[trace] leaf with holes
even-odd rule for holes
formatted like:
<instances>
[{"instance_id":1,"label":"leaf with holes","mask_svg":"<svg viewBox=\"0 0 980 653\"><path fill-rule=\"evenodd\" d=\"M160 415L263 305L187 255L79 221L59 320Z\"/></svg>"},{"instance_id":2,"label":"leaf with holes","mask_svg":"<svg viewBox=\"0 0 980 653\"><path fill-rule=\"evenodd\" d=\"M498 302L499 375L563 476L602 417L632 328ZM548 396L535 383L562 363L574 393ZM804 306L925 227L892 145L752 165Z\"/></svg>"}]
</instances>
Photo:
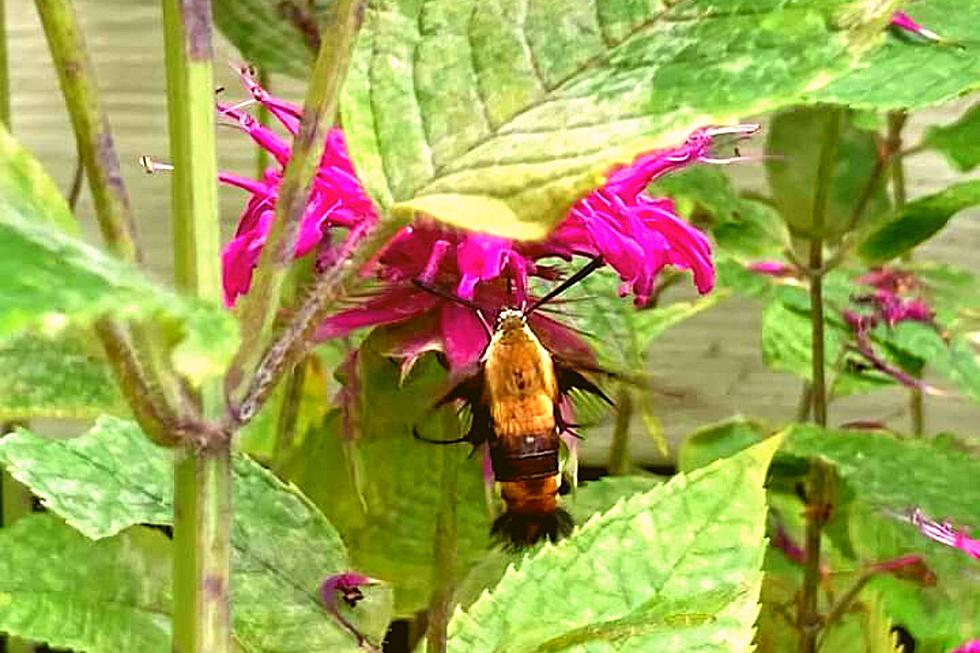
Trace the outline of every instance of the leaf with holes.
<instances>
[{"instance_id":1,"label":"leaf with holes","mask_svg":"<svg viewBox=\"0 0 980 653\"><path fill-rule=\"evenodd\" d=\"M19 421L42 417L69 419L92 419L103 413L127 414L128 410L115 384L99 345L83 333L70 331L52 339L37 335L24 335L0 344L0 421Z\"/></svg>"},{"instance_id":2,"label":"leaf with holes","mask_svg":"<svg viewBox=\"0 0 980 653\"><path fill-rule=\"evenodd\" d=\"M50 336L59 334L69 323L84 325L109 314L120 320L156 318L172 322L182 341L172 353L175 366L195 382L222 372L238 344L237 322L223 307L186 298L153 283L134 268L65 233L60 224L67 207L35 160L0 128L0 304L5 309L0 316L0 343L31 329Z\"/></svg>"},{"instance_id":3,"label":"leaf with holes","mask_svg":"<svg viewBox=\"0 0 980 653\"><path fill-rule=\"evenodd\" d=\"M852 70L822 88L807 94L807 101L840 104L858 108L878 110L917 109L945 102L980 87L980 4L959 0L928 0L928 2L908 3L906 8L914 20L943 37L943 43L933 43L892 27L883 45L866 53Z\"/></svg>"},{"instance_id":4,"label":"leaf with holes","mask_svg":"<svg viewBox=\"0 0 980 653\"><path fill-rule=\"evenodd\" d=\"M316 590L324 577L349 570L346 551L338 533L303 495L248 458L241 455L234 460L234 502L236 510L232 542L232 597L235 605L234 624L236 636L249 651L316 650L361 651L353 637L324 612ZM49 508L91 538L102 538L139 523L171 525L173 512L172 451L150 444L134 422L103 416L86 435L66 440L43 438L22 429L0 440L0 460L14 477L29 487ZM379 614L369 621L390 618L388 614Z\"/></svg>"},{"instance_id":5,"label":"leaf with holes","mask_svg":"<svg viewBox=\"0 0 980 653\"><path fill-rule=\"evenodd\" d=\"M0 622L0 632L61 648L98 653L121 651L164 653L170 650L170 592L171 578L170 543L163 534L145 529L135 529L98 542L91 542L51 514L34 514L21 519L0 531Z\"/></svg>"},{"instance_id":6,"label":"leaf with holes","mask_svg":"<svg viewBox=\"0 0 980 653\"><path fill-rule=\"evenodd\" d=\"M687 651L710 642L716 651L751 651L762 573L766 503L763 485L770 460L780 438L775 438L688 475L680 475L654 489L622 499L608 511L589 520L564 541L541 548L509 568L498 585L463 612L457 612L449 626L449 651L605 651L614 650Z\"/></svg>"},{"instance_id":7,"label":"leaf with holes","mask_svg":"<svg viewBox=\"0 0 980 653\"><path fill-rule=\"evenodd\" d=\"M576 198L592 187L612 164L632 159L639 152L679 143L694 128L771 110L794 101L807 87L826 82L845 70L855 57L879 40L897 2L856 0L702 0L638 3L633 0L600 0L589 3L456 0L384 0L370 4L357 45L342 104L342 119L352 157L370 193L386 209L426 213L457 226L525 239L544 237Z\"/></svg>"}]
</instances>

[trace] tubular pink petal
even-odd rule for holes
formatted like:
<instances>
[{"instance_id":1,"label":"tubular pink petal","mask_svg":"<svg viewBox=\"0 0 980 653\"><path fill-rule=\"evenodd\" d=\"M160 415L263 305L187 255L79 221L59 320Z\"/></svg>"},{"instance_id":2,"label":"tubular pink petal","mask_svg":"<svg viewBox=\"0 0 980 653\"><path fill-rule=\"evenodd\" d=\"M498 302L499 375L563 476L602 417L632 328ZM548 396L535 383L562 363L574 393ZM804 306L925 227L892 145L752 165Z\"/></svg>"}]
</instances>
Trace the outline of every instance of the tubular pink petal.
<instances>
[{"instance_id":1,"label":"tubular pink petal","mask_svg":"<svg viewBox=\"0 0 980 653\"><path fill-rule=\"evenodd\" d=\"M321 325L316 334L315 339L320 341L346 335L360 328L396 323L425 313L436 308L440 299L431 294L408 286L400 285L391 287L375 297L363 302L356 307L329 316Z\"/></svg>"},{"instance_id":2,"label":"tubular pink petal","mask_svg":"<svg viewBox=\"0 0 980 653\"><path fill-rule=\"evenodd\" d=\"M895 11L891 18L891 25L901 29L918 35L928 40L936 42L943 40L937 33L924 27L913 19L903 11Z\"/></svg>"},{"instance_id":3,"label":"tubular pink petal","mask_svg":"<svg viewBox=\"0 0 980 653\"><path fill-rule=\"evenodd\" d=\"M442 302L440 317L444 351L451 370L460 369L476 362L488 344L487 336L483 326L471 310L450 302Z\"/></svg>"}]
</instances>

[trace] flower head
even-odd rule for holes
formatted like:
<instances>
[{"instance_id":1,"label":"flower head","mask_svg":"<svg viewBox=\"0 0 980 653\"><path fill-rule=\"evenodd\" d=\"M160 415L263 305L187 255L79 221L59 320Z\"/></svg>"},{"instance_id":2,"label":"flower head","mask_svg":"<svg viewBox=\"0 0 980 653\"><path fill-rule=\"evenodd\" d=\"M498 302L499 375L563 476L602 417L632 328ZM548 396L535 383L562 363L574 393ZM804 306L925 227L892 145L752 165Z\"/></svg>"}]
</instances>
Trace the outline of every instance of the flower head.
<instances>
[{"instance_id":1,"label":"flower head","mask_svg":"<svg viewBox=\"0 0 980 653\"><path fill-rule=\"evenodd\" d=\"M931 392L937 392L917 378L888 363L878 352L871 338L871 331L882 324L890 328L902 322L911 321L933 324L934 313L921 294L921 287L913 272L891 267L879 267L857 278L858 282L870 287L873 292L852 296L853 307L842 311L843 320L851 327L855 342L853 349L859 354L874 368L892 377L901 384Z\"/></svg>"},{"instance_id":2,"label":"flower head","mask_svg":"<svg viewBox=\"0 0 980 653\"><path fill-rule=\"evenodd\" d=\"M975 559L980 560L980 540L971 538L966 530L957 530L948 522L939 523L931 519L920 510L916 509L911 514L910 521L923 535L935 541L960 550Z\"/></svg>"},{"instance_id":3,"label":"flower head","mask_svg":"<svg viewBox=\"0 0 980 653\"><path fill-rule=\"evenodd\" d=\"M950 653L980 653L980 639L972 640L965 642Z\"/></svg>"},{"instance_id":4,"label":"flower head","mask_svg":"<svg viewBox=\"0 0 980 653\"><path fill-rule=\"evenodd\" d=\"M252 274L271 227L283 171L291 153L290 144L271 128L263 125L239 107L218 104L219 113L249 135L256 144L269 152L277 164L266 171L261 180L255 180L228 173L220 173L219 180L247 191L251 196L241 217L234 237L222 252L223 283L226 304L232 307L239 295L246 293L250 287ZM293 258L303 257L318 247L322 247L321 257L329 257L331 248L330 230L337 228L345 229L350 234L358 234L358 226L378 218L373 205L356 176L348 156L343 134L339 129L332 129L327 133L325 150L312 184L310 195L293 248ZM246 70L241 70L241 76L254 101L263 104L288 132L294 135L298 129L301 112L298 107L270 95L255 82Z\"/></svg>"},{"instance_id":5,"label":"flower head","mask_svg":"<svg viewBox=\"0 0 980 653\"><path fill-rule=\"evenodd\" d=\"M911 18L908 14L903 11L895 11L891 18L891 25L900 29L917 35L929 41L938 42L943 40L938 34L924 27Z\"/></svg>"},{"instance_id":6,"label":"flower head","mask_svg":"<svg viewBox=\"0 0 980 653\"><path fill-rule=\"evenodd\" d=\"M390 354L402 357L408 370L421 352L441 348L453 369L475 361L488 343L488 331L482 316L494 317L501 307L529 303L529 278L557 279L558 272L546 259L571 261L577 257L601 258L623 279L621 294L634 293L636 304L645 304L651 295L657 274L667 265L691 271L695 285L702 294L712 289L715 276L710 245L705 235L679 217L670 199L649 197L644 188L656 177L698 162L729 163L745 157L716 158L711 150L717 136L746 137L758 128L757 124L696 129L681 146L641 154L629 165L613 168L603 185L577 202L560 225L540 242L520 242L496 236L452 229L421 218L400 231L365 271L380 280L376 293L356 306L327 318L318 331L320 339L340 336L360 327L403 324L404 337ZM326 266L336 259L338 248L346 248L378 217L349 160L341 131L332 129L293 248L294 258L316 251L318 265ZM271 227L282 174L290 155L289 142L242 110L242 106L218 105L219 113L247 133L259 146L270 152L276 163L259 181L222 173L221 181L244 189L251 195L234 237L222 253L226 302L230 305L250 287L252 273ZM528 317L532 327L548 349L577 360L591 360L592 353L584 341L567 328L537 312ZM301 118L300 108L270 95L244 70L241 78L252 99L243 104L259 103L266 107L287 133L296 134ZM347 234L339 247L333 244L337 229Z\"/></svg>"},{"instance_id":7,"label":"flower head","mask_svg":"<svg viewBox=\"0 0 980 653\"><path fill-rule=\"evenodd\" d=\"M338 599L342 600L347 606L353 608L365 597L359 588L377 583L373 578L357 572L346 572L328 577L321 584L319 590L321 600L326 608L335 613L338 606Z\"/></svg>"}]
</instances>

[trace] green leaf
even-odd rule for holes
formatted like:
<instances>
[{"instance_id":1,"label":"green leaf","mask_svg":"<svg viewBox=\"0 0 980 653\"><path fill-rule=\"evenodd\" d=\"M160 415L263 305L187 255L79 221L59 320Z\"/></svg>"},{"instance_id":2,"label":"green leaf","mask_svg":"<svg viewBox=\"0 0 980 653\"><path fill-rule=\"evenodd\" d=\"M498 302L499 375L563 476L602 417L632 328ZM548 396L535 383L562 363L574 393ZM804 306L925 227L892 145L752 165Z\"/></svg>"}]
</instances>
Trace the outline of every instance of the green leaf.
<instances>
[{"instance_id":1,"label":"green leaf","mask_svg":"<svg viewBox=\"0 0 980 653\"><path fill-rule=\"evenodd\" d=\"M931 326L915 322L903 322L895 326L888 334L887 342L926 362L929 367L949 379L969 398L975 401L980 401L980 363L972 347L960 337L952 337L948 342Z\"/></svg>"},{"instance_id":2,"label":"green leaf","mask_svg":"<svg viewBox=\"0 0 980 653\"><path fill-rule=\"evenodd\" d=\"M885 110L918 109L942 103L980 87L980 5L960 0L929 0L929 2L909 3L907 9L916 21L942 36L947 41L938 44L928 42L893 28L880 48L867 52L859 63L846 75L840 76L826 86L808 94L807 101L841 104L857 108Z\"/></svg>"},{"instance_id":3,"label":"green leaf","mask_svg":"<svg viewBox=\"0 0 980 653\"><path fill-rule=\"evenodd\" d=\"M687 473L707 465L719 459L731 456L744 449L759 442L765 437L766 428L759 422L736 416L734 418L700 428L684 439L678 452L678 470Z\"/></svg>"},{"instance_id":4,"label":"green leaf","mask_svg":"<svg viewBox=\"0 0 980 653\"><path fill-rule=\"evenodd\" d=\"M788 229L777 211L767 204L739 196L730 180L719 167L697 166L659 179L653 183L649 191L655 195L665 195L679 202L682 214L690 214L695 223L707 222L721 253L739 258L752 260L764 257L778 255L789 246L791 241ZM683 210L684 204L692 204L692 211Z\"/></svg>"},{"instance_id":5,"label":"green leaf","mask_svg":"<svg viewBox=\"0 0 980 653\"><path fill-rule=\"evenodd\" d=\"M30 216L73 235L78 235L79 231L78 222L73 215L59 189L38 161L25 149L21 146L4 125L0 125L0 185L0 210L5 212L9 210L21 215Z\"/></svg>"},{"instance_id":6,"label":"green leaf","mask_svg":"<svg viewBox=\"0 0 980 653\"><path fill-rule=\"evenodd\" d=\"M193 382L222 373L238 344L237 324L229 312L220 307L180 296L151 282L132 267L66 234L59 224L65 201L50 189L53 185L36 163L12 138L0 131L0 203L0 303L5 308L0 320L0 342L29 330L48 336L56 335L70 323L85 325L108 314L119 320L158 317L176 321L176 327L183 339L172 354L175 366Z\"/></svg>"},{"instance_id":7,"label":"green leaf","mask_svg":"<svg viewBox=\"0 0 980 653\"><path fill-rule=\"evenodd\" d=\"M152 444L131 420L105 416L98 419L92 428L82 436L66 439L41 437L22 427L0 439L0 460L11 475L29 488L47 507L89 538L98 539L112 536L131 526L143 523L162 525L172 523L172 452Z\"/></svg>"},{"instance_id":8,"label":"green leaf","mask_svg":"<svg viewBox=\"0 0 980 653\"><path fill-rule=\"evenodd\" d=\"M899 515L907 512L910 507L919 507L935 517L948 518L959 524L980 524L980 486L973 481L980 476L980 460L968 454L946 446L920 440L901 440L887 434L826 430L810 425L796 425L789 430L784 448L786 452L805 457L819 457L835 466L839 474L853 489L858 497L874 508Z\"/></svg>"},{"instance_id":9,"label":"green leaf","mask_svg":"<svg viewBox=\"0 0 980 653\"><path fill-rule=\"evenodd\" d=\"M215 0L213 4L214 18L216 25L247 61L260 67L263 71L282 73L304 80L308 78L318 46L320 28L328 7L334 0Z\"/></svg>"},{"instance_id":10,"label":"green leaf","mask_svg":"<svg viewBox=\"0 0 980 653\"><path fill-rule=\"evenodd\" d=\"M0 532L0 632L62 648L99 653L130 651L167 653L170 649L170 543L162 533L144 529L134 529L106 540L92 542L50 514L34 514L21 519Z\"/></svg>"},{"instance_id":11,"label":"green leaf","mask_svg":"<svg viewBox=\"0 0 980 653\"><path fill-rule=\"evenodd\" d=\"M353 567L369 575L389 581L395 588L396 614L408 616L428 606L435 576L433 547L437 506L440 498L438 484L432 476L441 453L438 445L415 440L409 432L397 437L362 438L348 442L341 436L339 411L329 413L321 428L310 432L300 448L282 464L283 475L302 489L340 531L349 550ZM489 546L490 518L486 504L479 456L468 457L467 446L454 446L459 457L457 574L461 577ZM387 405L371 402L376 411L396 412L406 404L397 401Z\"/></svg>"},{"instance_id":12,"label":"green leaf","mask_svg":"<svg viewBox=\"0 0 980 653\"><path fill-rule=\"evenodd\" d=\"M864 0L801 0L789 6L774 0L694 0L678 3L607 0L595 3L384 0L371 4L364 21L342 102L343 123L356 168L374 198L385 208L426 211L441 220L463 227L485 226L500 235L528 239L544 237L580 194L591 188L612 164L631 160L638 152L679 143L693 128L770 110L794 101L809 85L826 82L877 40L897 2L869 3Z\"/></svg>"},{"instance_id":13,"label":"green leaf","mask_svg":"<svg viewBox=\"0 0 980 653\"><path fill-rule=\"evenodd\" d=\"M943 154L952 166L961 172L968 172L980 164L980 104L975 104L952 124L941 126L934 126L928 129L923 138L923 143L926 147L937 150Z\"/></svg>"},{"instance_id":14,"label":"green leaf","mask_svg":"<svg viewBox=\"0 0 980 653\"><path fill-rule=\"evenodd\" d=\"M835 107L800 107L777 114L771 121L765 151L773 156L765 161L766 175L774 204L793 233L805 237L813 236L812 216L820 157L828 122L834 113L843 110ZM843 121L832 175L830 180L822 235L827 238L838 238L850 228L853 210L872 176L878 157L874 135L854 127L847 112ZM879 181L873 191L864 213L869 218L887 211L889 205L883 184Z\"/></svg>"},{"instance_id":15,"label":"green leaf","mask_svg":"<svg viewBox=\"0 0 980 653\"><path fill-rule=\"evenodd\" d=\"M809 310L802 312L794 305L786 301L786 293L778 293L767 304L763 310L762 321L762 354L764 363L773 370L789 372L805 380L812 380L812 337ZM850 337L842 325L825 320L825 360L827 373L831 371L833 363Z\"/></svg>"},{"instance_id":16,"label":"green leaf","mask_svg":"<svg viewBox=\"0 0 980 653\"><path fill-rule=\"evenodd\" d=\"M590 651L627 650L686 651L710 641L718 651L751 651L764 549L765 496L763 483L771 456L780 441L776 437L736 456L621 501L606 513L594 517L559 544L544 546L509 568L496 588L476 601L466 612L457 612L450 624L449 651Z\"/></svg>"},{"instance_id":17,"label":"green leaf","mask_svg":"<svg viewBox=\"0 0 980 653\"><path fill-rule=\"evenodd\" d=\"M895 211L886 221L876 227L863 239L858 248L858 253L869 263L881 263L902 255L940 231L957 212L980 203L980 181L966 181L948 187L942 191L916 200Z\"/></svg>"},{"instance_id":18,"label":"green leaf","mask_svg":"<svg viewBox=\"0 0 980 653\"><path fill-rule=\"evenodd\" d=\"M352 637L323 611L316 591L324 577L350 569L341 536L300 493L245 456L237 456L234 463L234 502L236 510L232 544L234 619L235 633L247 650L262 651L302 650L360 650ZM90 538L104 537L137 523L172 524L172 451L151 444L133 422L103 416L87 434L67 440L46 439L22 429L0 440L0 457L10 473L43 499L47 507Z\"/></svg>"},{"instance_id":19,"label":"green leaf","mask_svg":"<svg viewBox=\"0 0 980 653\"><path fill-rule=\"evenodd\" d=\"M22 421L41 417L77 419L92 419L103 413L126 414L128 410L119 393L99 346L81 333L69 331L55 338L47 338L36 335L24 335L0 344L0 421Z\"/></svg>"}]
</instances>

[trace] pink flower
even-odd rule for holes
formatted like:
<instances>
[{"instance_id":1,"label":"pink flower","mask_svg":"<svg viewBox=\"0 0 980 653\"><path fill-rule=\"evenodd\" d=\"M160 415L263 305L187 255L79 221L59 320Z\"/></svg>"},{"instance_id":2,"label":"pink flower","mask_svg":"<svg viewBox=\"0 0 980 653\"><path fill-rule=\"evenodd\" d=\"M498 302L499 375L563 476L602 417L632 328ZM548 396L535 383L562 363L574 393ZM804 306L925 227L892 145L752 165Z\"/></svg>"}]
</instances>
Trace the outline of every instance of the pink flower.
<instances>
[{"instance_id":1,"label":"pink flower","mask_svg":"<svg viewBox=\"0 0 980 653\"><path fill-rule=\"evenodd\" d=\"M959 647L955 649L952 653L980 653L980 640L971 640L964 643Z\"/></svg>"},{"instance_id":2,"label":"pink flower","mask_svg":"<svg viewBox=\"0 0 980 653\"><path fill-rule=\"evenodd\" d=\"M377 581L363 574L356 572L346 572L327 577L320 586L319 591L321 600L326 608L332 612L336 611L338 598L352 608L364 597L359 587L375 584Z\"/></svg>"},{"instance_id":3,"label":"pink flower","mask_svg":"<svg viewBox=\"0 0 980 653\"><path fill-rule=\"evenodd\" d=\"M484 315L492 319L503 306L529 303L528 284L531 276L554 281L559 273L543 259L601 258L622 277L621 295L632 291L639 306L648 302L658 272L667 265L691 271L696 288L704 294L712 289L715 275L710 244L704 234L679 217L670 199L649 197L644 188L657 177L698 162L729 163L744 157L717 158L710 152L716 137L742 138L757 130L757 125L699 128L681 146L642 154L627 166L618 166L609 173L605 184L575 203L564 221L541 242L519 242L491 235L456 230L421 219L397 233L366 272L382 281L376 292L358 305L329 317L317 332L320 339L340 336L358 328L390 324L404 325L403 337L391 354L404 358L403 372L425 351L441 348L453 369L474 362L487 345L488 331ZM336 261L338 249L351 247L360 233L378 217L349 160L341 131L332 129L292 251L294 259L316 251L318 270ZM290 157L290 143L237 106L218 105L222 116L233 121L277 161L259 181L222 173L221 181L244 189L251 195L234 237L223 252L223 279L228 306L249 289L252 274L271 226L283 170ZM533 330L551 351L579 360L592 360L589 346L569 329L537 312L529 317ZM244 70L241 77L254 102L264 105L287 132L295 135L302 115L298 107L271 96ZM339 247L332 244L337 229L347 234Z\"/></svg>"},{"instance_id":4,"label":"pink flower","mask_svg":"<svg viewBox=\"0 0 980 653\"><path fill-rule=\"evenodd\" d=\"M501 307L529 302L528 281L532 276L554 281L558 274L541 260L552 258L599 257L616 270L624 282L620 293L634 292L637 304L644 304L652 292L656 275L666 265L691 270L698 290L707 293L714 285L714 270L708 238L677 216L671 200L650 198L643 189L656 177L697 162L724 163L743 158L717 159L710 152L714 137L731 134L740 137L754 132L758 125L740 125L728 128L706 128L695 131L680 147L643 154L630 165L615 168L604 185L575 204L564 221L542 242L519 242L484 234L463 232L420 220L400 232L378 257L377 276L386 282L376 294L358 306L329 317L317 334L322 339L340 336L357 328L419 320L415 329L406 329L405 349L393 354L402 356L410 367L415 355L432 348L432 342L439 342L452 369L475 362L488 343L488 330L475 309L492 318ZM575 333L539 313L530 315L531 326L549 349L571 359L591 360L591 350ZM419 285L450 290L469 306L464 306Z\"/></svg>"},{"instance_id":5,"label":"pink flower","mask_svg":"<svg viewBox=\"0 0 980 653\"><path fill-rule=\"evenodd\" d=\"M930 41L937 42L943 40L940 36L934 32L924 27L915 21L906 13L902 11L896 11L892 16L891 21L891 25L917 35Z\"/></svg>"},{"instance_id":6,"label":"pink flower","mask_svg":"<svg viewBox=\"0 0 980 653\"><path fill-rule=\"evenodd\" d=\"M246 190L251 196L241 217L234 237L226 246L222 254L223 281L226 305L233 306L238 296L247 292L251 283L252 271L257 263L272 223L283 171L291 153L291 145L272 129L263 125L238 107L219 104L218 109L222 116L231 120L253 139L256 144L271 153L278 166L269 168L261 180L254 180L228 173L221 173L218 178L223 182ZM321 257L329 257L331 248L329 230L337 228L347 229L348 237L355 237L363 223L378 219L376 211L356 176L348 156L342 131L332 128L328 133L325 151L313 181L309 199L293 248L293 258L301 258L318 247L322 247ZM294 135L298 129L301 113L298 107L271 96L254 81L246 70L241 70L242 80L256 102L262 103L290 134Z\"/></svg>"},{"instance_id":7,"label":"pink flower","mask_svg":"<svg viewBox=\"0 0 980 653\"><path fill-rule=\"evenodd\" d=\"M934 313L920 294L921 286L912 272L890 267L879 267L857 278L857 282L870 286L874 289L870 294L852 296L855 308L842 311L843 320L852 328L855 340L853 347L872 367L892 377L901 384L933 393L938 392L920 380L892 365L879 355L871 338L871 331L883 323L890 328L901 322L914 321L933 324ZM857 308L866 309L860 312Z\"/></svg>"},{"instance_id":8,"label":"pink flower","mask_svg":"<svg viewBox=\"0 0 980 653\"><path fill-rule=\"evenodd\" d=\"M920 510L916 509L911 514L910 521L923 535L935 541L960 550L975 559L980 560L980 540L971 538L965 530L958 531L948 522L939 523L932 520Z\"/></svg>"}]
</instances>

